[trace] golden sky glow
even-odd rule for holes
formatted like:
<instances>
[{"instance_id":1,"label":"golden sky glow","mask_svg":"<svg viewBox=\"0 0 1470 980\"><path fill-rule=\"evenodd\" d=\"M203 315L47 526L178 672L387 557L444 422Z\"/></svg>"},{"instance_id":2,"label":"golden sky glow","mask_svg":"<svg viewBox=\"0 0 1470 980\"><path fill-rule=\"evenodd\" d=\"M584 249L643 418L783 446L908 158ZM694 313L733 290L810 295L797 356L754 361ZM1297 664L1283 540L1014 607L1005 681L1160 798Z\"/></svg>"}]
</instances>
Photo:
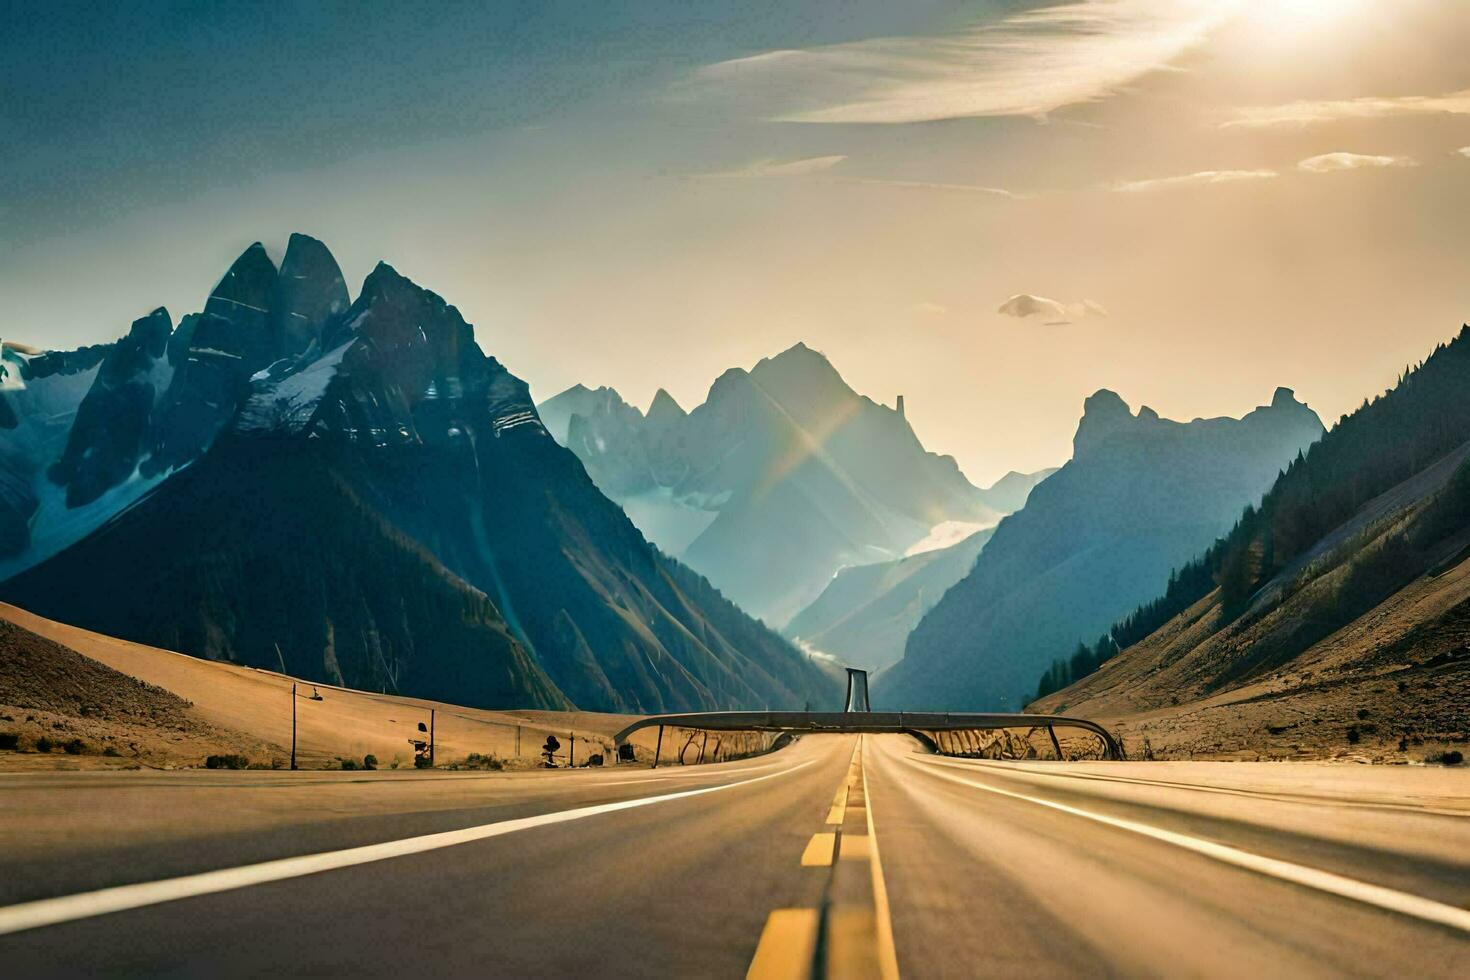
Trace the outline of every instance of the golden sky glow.
<instances>
[{"instance_id":1,"label":"golden sky glow","mask_svg":"<svg viewBox=\"0 0 1470 980\"><path fill-rule=\"evenodd\" d=\"M164 186L144 204L48 227L0 253L7 338L62 345L104 340L162 301L177 315L200 307L212 281L244 245L259 238L278 251L292 229L327 240L355 284L379 257L443 295L477 325L480 342L547 397L575 382L612 385L643 406L662 385L690 408L718 374L803 341L826 354L857 390L888 403L904 393L910 420L929 448L954 455L975 482L1064 461L1084 396L1102 386L1174 418L1244 413L1286 384L1332 422L1470 319L1470 60L1470 6L1455 0L1240 0L1077 0L1063 3L848 5L821 23L736 24L667 41L651 29L527 64L533 84L503 85L504 99L527 105L567 66L604 73L513 126L457 125L448 135L367 146L323 162L273 166L183 191ZM514 66L527 53L513 46L471 62ZM1046 316L1001 311L1016 296L1032 296ZM498 98L487 80L476 97Z\"/></svg>"}]
</instances>

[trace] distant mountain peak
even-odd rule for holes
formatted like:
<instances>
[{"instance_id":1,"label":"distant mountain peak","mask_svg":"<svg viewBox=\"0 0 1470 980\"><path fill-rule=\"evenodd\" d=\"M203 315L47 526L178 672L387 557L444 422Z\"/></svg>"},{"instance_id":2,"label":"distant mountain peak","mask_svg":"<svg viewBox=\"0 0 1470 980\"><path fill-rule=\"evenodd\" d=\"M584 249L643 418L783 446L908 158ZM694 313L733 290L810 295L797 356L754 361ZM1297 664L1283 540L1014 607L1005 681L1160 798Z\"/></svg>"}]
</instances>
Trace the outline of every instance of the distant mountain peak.
<instances>
[{"instance_id":1,"label":"distant mountain peak","mask_svg":"<svg viewBox=\"0 0 1470 980\"><path fill-rule=\"evenodd\" d=\"M835 371L827 357L822 353L810 347L803 342L799 341L776 355L765 358L758 362L752 372L754 374L760 373L764 367L770 366L799 365L809 365L813 367L823 367Z\"/></svg>"},{"instance_id":2,"label":"distant mountain peak","mask_svg":"<svg viewBox=\"0 0 1470 980\"><path fill-rule=\"evenodd\" d=\"M648 419L681 418L687 417L687 413L679 404L662 386L655 394L646 415Z\"/></svg>"},{"instance_id":3,"label":"distant mountain peak","mask_svg":"<svg viewBox=\"0 0 1470 980\"><path fill-rule=\"evenodd\" d=\"M1131 409L1125 400L1115 392L1109 389L1103 388L1096 391L1084 401L1084 417L1101 418L1108 418L1131 417Z\"/></svg>"},{"instance_id":4,"label":"distant mountain peak","mask_svg":"<svg viewBox=\"0 0 1470 980\"><path fill-rule=\"evenodd\" d=\"M1128 405L1117 393L1106 388L1100 389L1085 400L1083 414L1075 434L1073 443L1074 455L1079 455L1127 426L1135 419Z\"/></svg>"},{"instance_id":5,"label":"distant mountain peak","mask_svg":"<svg viewBox=\"0 0 1470 980\"><path fill-rule=\"evenodd\" d=\"M1304 404L1296 399L1294 391L1292 388L1282 386L1276 388L1270 405L1274 408L1281 408L1298 406Z\"/></svg>"}]
</instances>

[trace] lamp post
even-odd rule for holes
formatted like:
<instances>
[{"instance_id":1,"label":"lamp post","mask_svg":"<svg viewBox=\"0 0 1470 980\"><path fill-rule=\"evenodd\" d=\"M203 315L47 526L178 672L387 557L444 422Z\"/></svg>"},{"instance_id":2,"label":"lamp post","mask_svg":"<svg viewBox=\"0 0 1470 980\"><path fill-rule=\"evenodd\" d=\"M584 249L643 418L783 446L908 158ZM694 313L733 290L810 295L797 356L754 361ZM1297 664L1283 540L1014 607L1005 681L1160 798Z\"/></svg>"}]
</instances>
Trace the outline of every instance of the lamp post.
<instances>
[{"instance_id":1,"label":"lamp post","mask_svg":"<svg viewBox=\"0 0 1470 980\"><path fill-rule=\"evenodd\" d=\"M292 735L290 769L294 771L298 769L297 762L297 683L293 682L291 693L292 709ZM308 699L316 701L324 700L317 688L313 685L313 693Z\"/></svg>"}]
</instances>

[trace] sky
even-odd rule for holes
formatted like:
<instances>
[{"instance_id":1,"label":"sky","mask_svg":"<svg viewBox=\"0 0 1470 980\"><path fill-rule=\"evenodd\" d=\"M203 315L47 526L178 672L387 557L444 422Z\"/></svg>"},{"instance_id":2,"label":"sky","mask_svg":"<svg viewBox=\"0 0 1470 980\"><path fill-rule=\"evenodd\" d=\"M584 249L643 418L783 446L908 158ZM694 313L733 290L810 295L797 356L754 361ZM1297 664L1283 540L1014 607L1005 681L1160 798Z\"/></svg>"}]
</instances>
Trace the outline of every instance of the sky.
<instances>
[{"instance_id":1,"label":"sky","mask_svg":"<svg viewBox=\"0 0 1470 980\"><path fill-rule=\"evenodd\" d=\"M1330 424L1470 321L1470 3L1454 0L1077 0L1062 2L435 3L0 3L0 337L56 348L110 340L158 304L177 317L197 309L234 256L258 239L278 258L292 230L326 240L354 289L380 258L459 307L484 347L546 398L575 383L612 386L642 407L660 386L691 408L717 376L802 341L826 354L855 389L889 405L899 393L925 446L953 456L976 484L1065 461L1084 397L1102 386L1173 419L1242 414L1289 386Z\"/></svg>"}]
</instances>

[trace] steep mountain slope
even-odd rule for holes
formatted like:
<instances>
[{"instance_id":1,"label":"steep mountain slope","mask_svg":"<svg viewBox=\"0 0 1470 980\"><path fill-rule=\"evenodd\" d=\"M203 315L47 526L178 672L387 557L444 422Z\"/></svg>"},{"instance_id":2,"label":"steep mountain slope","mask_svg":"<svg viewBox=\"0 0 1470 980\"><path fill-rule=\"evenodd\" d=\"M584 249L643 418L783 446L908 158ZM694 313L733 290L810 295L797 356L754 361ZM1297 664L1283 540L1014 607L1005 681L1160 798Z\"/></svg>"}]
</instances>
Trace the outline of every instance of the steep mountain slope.
<instances>
[{"instance_id":1,"label":"steep mountain slope","mask_svg":"<svg viewBox=\"0 0 1470 980\"><path fill-rule=\"evenodd\" d=\"M903 660L884 675L874 693L877 704L905 708L1018 710L1035 692L1037 678L1056 652L1097 635L1126 610L1160 589L1171 571L1207 547L1247 505L1260 498L1280 469L1323 433L1319 418L1285 389L1278 389L1271 403L1239 419L1221 418L1182 423L1163 419L1145 406L1135 416L1117 395L1105 389L1088 398L1074 441L1074 458L1035 488L1024 509L1002 521L968 576L948 592L911 633Z\"/></svg>"},{"instance_id":2,"label":"steep mountain slope","mask_svg":"<svg viewBox=\"0 0 1470 980\"><path fill-rule=\"evenodd\" d=\"M1200 559L1179 571L1166 593L1113 626L1111 634L1123 649L1097 668L1092 651L1077 673L1090 675L1038 703L1108 717L1146 717L1161 751L1269 751L1288 754L1299 749L1375 744L1378 751L1412 751L1413 741L1452 742L1470 738L1470 567L1470 330L1464 330L1386 394L1347 417L1282 474L1265 498Z\"/></svg>"},{"instance_id":3,"label":"steep mountain slope","mask_svg":"<svg viewBox=\"0 0 1470 980\"><path fill-rule=\"evenodd\" d=\"M909 634L925 614L956 583L965 577L995 530L991 528L972 533L957 544L892 561L847 568L839 572L814 603L804 609L785 627L786 634L847 664L877 671L900 660Z\"/></svg>"},{"instance_id":4,"label":"steep mountain slope","mask_svg":"<svg viewBox=\"0 0 1470 980\"><path fill-rule=\"evenodd\" d=\"M743 607L773 623L782 623L814 599L840 567L898 558L938 524L957 520L980 528L1001 516L961 474L953 459L926 452L901 413L854 393L823 355L800 344L747 370L731 369L716 379L705 402L687 413L661 391L645 416L610 389L571 388L542 405L553 429L579 457L599 487L620 503L648 537L704 574Z\"/></svg>"},{"instance_id":5,"label":"steep mountain slope","mask_svg":"<svg viewBox=\"0 0 1470 980\"><path fill-rule=\"evenodd\" d=\"M3 584L0 594L43 615L134 640L241 663L280 667L351 686L438 697L476 705L562 706L639 711L824 703L836 696L827 678L791 646L741 613L704 581L654 549L588 478L577 458L546 436L523 382L481 351L458 310L381 264L369 275L357 300L342 310L335 265L316 242L310 260L282 263L295 271L287 289L272 278L258 244L241 257L213 294L158 413L149 465L191 462L87 539ZM229 319L240 295L273 303Z\"/></svg>"}]
</instances>

